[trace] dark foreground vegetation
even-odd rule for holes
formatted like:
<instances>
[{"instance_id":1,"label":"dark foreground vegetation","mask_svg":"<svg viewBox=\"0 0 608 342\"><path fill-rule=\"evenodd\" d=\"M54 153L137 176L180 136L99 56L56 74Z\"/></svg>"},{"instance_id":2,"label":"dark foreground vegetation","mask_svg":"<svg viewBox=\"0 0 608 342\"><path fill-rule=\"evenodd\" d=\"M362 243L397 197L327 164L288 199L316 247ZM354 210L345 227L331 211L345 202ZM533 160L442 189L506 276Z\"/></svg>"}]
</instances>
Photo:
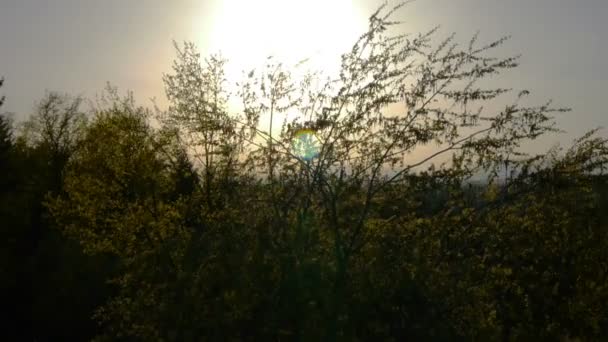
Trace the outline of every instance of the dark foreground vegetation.
<instances>
[{"instance_id":1,"label":"dark foreground vegetation","mask_svg":"<svg viewBox=\"0 0 608 342\"><path fill-rule=\"evenodd\" d=\"M608 143L594 130L565 149L555 148L540 155L526 155L526 147L540 136L556 131L551 114L566 111L547 104L530 107L519 105L528 94L526 90L486 89L475 82L517 65L517 58L494 58L488 54L505 40L478 46L476 39L463 47L453 44L453 37L433 44L435 32L416 36L393 36L389 12L383 9L371 17L369 30L344 57L340 77L327 81L315 73L298 80L285 67L272 61L240 82L238 96L244 107L238 114L229 113L223 71L224 60L216 56L201 62L192 45L178 46L174 70L163 77L171 106L167 111L147 110L111 88L87 110L81 99L49 92L26 122L14 125L5 115L0 118L0 172L1 280L7 339L22 341L402 341L492 341L563 340L602 341L608 334ZM314 131L318 144L297 147L293 140ZM490 102L511 96L512 104L492 112ZM283 122L283 115L300 112L296 121Z\"/></svg>"}]
</instances>

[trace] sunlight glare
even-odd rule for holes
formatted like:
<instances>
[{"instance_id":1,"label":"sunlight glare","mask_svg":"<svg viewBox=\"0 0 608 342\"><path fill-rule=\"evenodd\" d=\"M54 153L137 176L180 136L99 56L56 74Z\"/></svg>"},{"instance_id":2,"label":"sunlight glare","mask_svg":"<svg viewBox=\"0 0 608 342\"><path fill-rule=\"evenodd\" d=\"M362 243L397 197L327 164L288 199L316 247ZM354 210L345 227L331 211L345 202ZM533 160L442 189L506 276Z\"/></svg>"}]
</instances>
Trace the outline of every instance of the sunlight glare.
<instances>
[{"instance_id":1,"label":"sunlight glare","mask_svg":"<svg viewBox=\"0 0 608 342\"><path fill-rule=\"evenodd\" d=\"M293 65L305 59L311 59L306 63L308 68L330 74L335 73L340 65L340 55L349 50L359 35L363 33L366 25L366 18L360 15L350 0L224 0L215 18L209 46L211 52L220 51L229 61L226 72L228 78L231 82L239 80L243 71L262 66L266 57L271 55L288 66Z\"/></svg>"}]
</instances>

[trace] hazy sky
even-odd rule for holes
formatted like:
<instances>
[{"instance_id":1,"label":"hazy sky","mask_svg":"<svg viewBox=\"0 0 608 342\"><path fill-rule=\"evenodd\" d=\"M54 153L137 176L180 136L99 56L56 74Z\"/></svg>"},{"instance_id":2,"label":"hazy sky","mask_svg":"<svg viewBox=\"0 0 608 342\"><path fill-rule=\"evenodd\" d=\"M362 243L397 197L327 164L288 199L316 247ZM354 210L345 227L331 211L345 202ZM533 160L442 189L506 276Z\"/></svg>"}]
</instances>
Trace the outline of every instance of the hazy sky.
<instances>
[{"instance_id":1,"label":"hazy sky","mask_svg":"<svg viewBox=\"0 0 608 342\"><path fill-rule=\"evenodd\" d=\"M5 76L5 85L0 90L8 98L2 110L16 113L17 120L24 118L47 89L94 97L108 81L122 90L133 90L140 103L147 104L147 98L156 97L163 103L164 93L161 78L163 72L169 72L174 55L172 41L191 40L200 46L203 54L222 49L239 70L256 58L251 47L260 46L270 49L284 48L293 55L308 52L314 54L323 49L332 53L350 44L353 38L361 34L366 17L382 2L368 0L115 0L0 0L0 76ZM478 30L483 41L511 34L513 38L500 52L506 54L522 54L521 67L500 79L505 87L528 88L539 102L553 98L556 104L571 107L575 110L558 121L569 133L553 140L566 142L590 128L600 125L608 128L608 111L605 105L608 88L608 0L418 0L401 11L407 32L424 31L440 23L443 35L455 32L465 40ZM262 33L267 35L258 41L253 36ZM288 42L283 38L290 34L296 37Z\"/></svg>"}]
</instances>

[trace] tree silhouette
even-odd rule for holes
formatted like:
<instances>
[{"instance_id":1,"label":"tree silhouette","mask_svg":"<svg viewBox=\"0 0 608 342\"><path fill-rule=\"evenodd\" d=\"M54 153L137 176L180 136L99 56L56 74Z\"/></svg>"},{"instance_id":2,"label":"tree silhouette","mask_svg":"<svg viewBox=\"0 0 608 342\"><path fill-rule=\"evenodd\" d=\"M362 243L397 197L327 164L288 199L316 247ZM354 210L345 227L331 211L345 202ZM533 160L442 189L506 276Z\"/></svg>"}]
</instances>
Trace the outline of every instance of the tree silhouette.
<instances>
[{"instance_id":1,"label":"tree silhouette","mask_svg":"<svg viewBox=\"0 0 608 342\"><path fill-rule=\"evenodd\" d=\"M11 231L42 232L38 237L16 234L19 246L42 241L14 258L26 270L41 270L61 255L80 260L69 264L56 280L82 292L90 286L103 295L76 311L90 313L94 303L95 341L308 340L349 341L374 340L480 340L497 341L574 338L600 341L608 332L606 270L606 166L608 162L608 141L594 129L575 141L570 149L555 148L538 155L526 154L526 146L539 137L556 131L553 114L568 111L546 102L536 106L520 105L528 90L483 87L484 80L518 66L518 58L491 55L507 38L480 45L476 35L463 47L453 35L438 40L439 29L416 35L403 35L393 17L402 6L383 6L370 16L368 29L343 56L338 76L302 72L269 58L261 69L248 72L232 95L223 71L228 60L216 55L203 60L192 43L174 44L177 55L171 73L162 75L170 108L152 112L110 87L85 119L80 99L49 92L14 140L9 126L0 126L8 150L29 162L15 165L30 172L18 184L36 184L24 199L14 195L18 208L31 214ZM44 299L30 304L45 313L57 305L42 284L20 292L24 298L29 291ZM40 316L33 326L56 327L51 335L57 339L65 325ZM28 268L26 251L35 252L36 267ZM48 276L27 277L22 271L19 285ZM3 213L11 208L9 194L2 197ZM95 280L69 280L78 271ZM236 96L243 110L230 107L231 96ZM506 99L509 104L495 111L497 101ZM473 183L481 174L485 181Z\"/></svg>"}]
</instances>

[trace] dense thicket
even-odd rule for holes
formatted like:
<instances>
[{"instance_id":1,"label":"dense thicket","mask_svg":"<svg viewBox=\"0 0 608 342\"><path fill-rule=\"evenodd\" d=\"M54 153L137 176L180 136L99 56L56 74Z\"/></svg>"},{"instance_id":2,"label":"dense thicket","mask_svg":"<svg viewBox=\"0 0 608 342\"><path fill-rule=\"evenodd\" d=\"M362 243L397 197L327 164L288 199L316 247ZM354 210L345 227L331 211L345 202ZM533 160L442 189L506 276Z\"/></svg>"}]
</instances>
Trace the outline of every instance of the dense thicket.
<instances>
[{"instance_id":1,"label":"dense thicket","mask_svg":"<svg viewBox=\"0 0 608 342\"><path fill-rule=\"evenodd\" d=\"M435 31L413 37L392 34L398 25L389 20L394 11L382 8L371 17L369 29L342 58L341 74L333 80L311 72L301 77L272 60L263 69L250 72L237 91L243 110L229 109L223 59L217 55L202 61L192 44L176 45L178 55L171 73L164 76L170 108L154 112L136 105L131 95L122 97L111 87L92 109L84 110L81 99L49 92L29 119L16 130L6 116L0 116L0 221L2 225L2 292L13 305L4 321L17 322L11 332L21 340L170 341L280 340L329 341L470 340L495 341L577 339L596 342L608 335L608 184L606 174L608 141L593 130L565 149L555 148L540 155L526 155L526 144L555 130L552 113L566 111L546 104L526 108L519 101L530 93L516 90L513 104L492 112L493 99L511 96L512 89L480 87L482 79L517 66L517 58L488 56L504 39L478 46L476 37L464 48L454 43L454 36L434 44Z\"/></svg>"}]
</instances>

